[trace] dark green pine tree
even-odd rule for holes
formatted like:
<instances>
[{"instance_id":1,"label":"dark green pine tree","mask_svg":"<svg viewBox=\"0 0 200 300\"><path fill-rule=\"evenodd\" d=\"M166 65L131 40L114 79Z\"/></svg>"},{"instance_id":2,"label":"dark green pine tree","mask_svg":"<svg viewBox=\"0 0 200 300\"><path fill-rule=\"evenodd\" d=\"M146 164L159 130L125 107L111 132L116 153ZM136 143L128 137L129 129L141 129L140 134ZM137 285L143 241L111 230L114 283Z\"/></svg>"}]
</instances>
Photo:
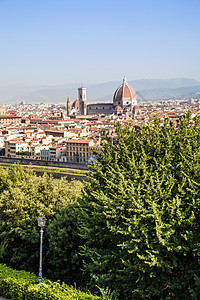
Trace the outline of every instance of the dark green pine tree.
<instances>
[{"instance_id":1,"label":"dark green pine tree","mask_svg":"<svg viewBox=\"0 0 200 300\"><path fill-rule=\"evenodd\" d=\"M189 110L175 125L167 118L162 127L156 118L152 123L142 126L140 131L136 132L131 125L123 127L119 124L115 126L117 137L114 142L108 137L105 141L105 147L98 164L92 165L90 174L91 184L85 189L84 196L82 200L81 233L86 242L82 252L84 263L84 271L90 276L89 287L95 289L96 285L102 288L109 287L121 299L199 299L198 289L199 291L198 278L200 274L200 266L199 262L200 250L200 130L199 117L192 118L192 114Z\"/></svg>"}]
</instances>

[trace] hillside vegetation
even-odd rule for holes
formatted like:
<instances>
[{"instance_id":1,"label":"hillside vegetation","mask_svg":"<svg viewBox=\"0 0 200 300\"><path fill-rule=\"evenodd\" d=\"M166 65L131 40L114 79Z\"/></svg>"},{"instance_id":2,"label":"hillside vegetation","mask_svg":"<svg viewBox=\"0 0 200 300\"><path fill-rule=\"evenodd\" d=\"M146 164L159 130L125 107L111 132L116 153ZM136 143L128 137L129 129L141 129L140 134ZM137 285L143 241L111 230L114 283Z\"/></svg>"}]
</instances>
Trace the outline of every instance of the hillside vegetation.
<instances>
[{"instance_id":1,"label":"hillside vegetation","mask_svg":"<svg viewBox=\"0 0 200 300\"><path fill-rule=\"evenodd\" d=\"M101 291L109 291L109 298L127 299L200 299L200 268L199 264L200 248L200 143L200 117L193 117L189 110L176 124L167 119L161 127L157 119L150 123L142 126L140 132L136 132L131 126L122 127L120 124L116 124L117 139L106 138L105 147L99 159L90 169L90 184L75 181L68 183L63 180L54 180L46 175L38 179L32 172L24 172L19 166L0 172L0 211L1 217L0 236L3 247L8 246L2 255L2 261L15 268L37 272L39 249L39 230L36 223L37 218L42 212L48 218L44 234L44 276L55 280L59 279L69 284L76 284L80 287L89 289L94 293Z\"/></svg>"}]
</instances>

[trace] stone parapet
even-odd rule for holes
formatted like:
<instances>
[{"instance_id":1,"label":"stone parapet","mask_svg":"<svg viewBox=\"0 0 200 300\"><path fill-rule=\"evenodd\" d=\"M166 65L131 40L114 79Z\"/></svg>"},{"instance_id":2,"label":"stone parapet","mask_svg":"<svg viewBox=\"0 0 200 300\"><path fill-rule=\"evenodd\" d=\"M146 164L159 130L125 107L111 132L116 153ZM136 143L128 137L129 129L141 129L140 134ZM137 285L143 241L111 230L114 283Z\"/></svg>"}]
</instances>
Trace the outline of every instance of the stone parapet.
<instances>
[{"instance_id":1,"label":"stone parapet","mask_svg":"<svg viewBox=\"0 0 200 300\"><path fill-rule=\"evenodd\" d=\"M87 170L89 169L87 165L88 164L80 163L74 163L66 162L52 161L40 160L36 160L28 158L15 158L0 156L0 162L3 163L13 163L24 165L28 165L47 166L52 167L67 168L72 169Z\"/></svg>"}]
</instances>

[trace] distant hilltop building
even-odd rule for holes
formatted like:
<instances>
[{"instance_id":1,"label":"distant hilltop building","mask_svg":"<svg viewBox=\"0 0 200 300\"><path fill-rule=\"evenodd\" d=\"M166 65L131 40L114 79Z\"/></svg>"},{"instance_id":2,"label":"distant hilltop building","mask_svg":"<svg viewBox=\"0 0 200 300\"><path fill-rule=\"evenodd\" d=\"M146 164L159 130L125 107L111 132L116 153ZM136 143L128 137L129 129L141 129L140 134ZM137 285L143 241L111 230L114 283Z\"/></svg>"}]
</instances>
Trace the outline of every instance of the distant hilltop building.
<instances>
[{"instance_id":1,"label":"distant hilltop building","mask_svg":"<svg viewBox=\"0 0 200 300\"><path fill-rule=\"evenodd\" d=\"M6 110L4 106L0 106L0 115L5 115L6 114Z\"/></svg>"},{"instance_id":2,"label":"distant hilltop building","mask_svg":"<svg viewBox=\"0 0 200 300\"><path fill-rule=\"evenodd\" d=\"M114 94L112 103L96 103L86 104L86 88L82 87L78 88L78 100L75 100L71 107L72 109L70 114L69 111L70 108L69 103L69 97L67 104L67 112L68 116L77 114L86 115L90 115L103 114L108 115L113 113L119 115L125 114L126 115L133 116L138 108L137 103L137 97L135 92L133 88L128 84L125 75L123 81L117 89Z\"/></svg>"}]
</instances>

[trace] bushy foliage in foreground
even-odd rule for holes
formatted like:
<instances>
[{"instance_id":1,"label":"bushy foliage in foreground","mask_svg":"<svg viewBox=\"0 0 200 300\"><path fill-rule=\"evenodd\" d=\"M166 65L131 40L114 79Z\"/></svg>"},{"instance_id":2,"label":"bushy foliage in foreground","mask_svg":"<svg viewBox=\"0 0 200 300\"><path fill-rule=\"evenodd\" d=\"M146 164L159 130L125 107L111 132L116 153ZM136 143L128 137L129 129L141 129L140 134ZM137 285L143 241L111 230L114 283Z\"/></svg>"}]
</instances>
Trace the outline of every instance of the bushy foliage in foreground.
<instances>
[{"instance_id":1,"label":"bushy foliage in foreground","mask_svg":"<svg viewBox=\"0 0 200 300\"><path fill-rule=\"evenodd\" d=\"M37 219L42 212L48 219L44 234L44 253L50 250L48 239L48 226L54 218L56 214L64 209L70 209L74 206L81 191L82 185L80 181L73 181L69 183L64 179L56 180L49 176L38 177L32 172L28 170L25 172L20 166L16 165L9 169L1 169L0 176L0 244L6 245L3 258L3 262L8 264L14 268L28 270L34 272L38 272L39 253L39 228L37 224ZM45 254L43 261L45 271L54 272L48 267L49 258ZM70 256L67 262L68 271L70 267ZM73 216L70 217L72 222Z\"/></svg>"},{"instance_id":2,"label":"bushy foliage in foreground","mask_svg":"<svg viewBox=\"0 0 200 300\"><path fill-rule=\"evenodd\" d=\"M0 259L4 250L3 260L16 268L30 270L37 273L39 256L39 230L36 220L42 212L48 219L44 234L44 277L60 279L71 285L75 282L94 291L99 291L106 296L102 299L110 299L117 295L119 299L200 299L200 268L199 263L200 249L200 121L198 117L193 118L189 111L176 125L166 119L162 127L157 120L142 127L140 132L136 132L131 126L123 127L119 124L116 125L117 138L113 143L112 139L107 138L103 152L99 159L91 168L90 176L91 184L86 184L82 195L79 199L82 184L77 182L68 183L64 180L59 181L47 176L40 178L29 172L25 172L18 166L0 173Z\"/></svg>"},{"instance_id":3,"label":"bushy foliage in foreground","mask_svg":"<svg viewBox=\"0 0 200 300\"><path fill-rule=\"evenodd\" d=\"M97 300L101 298L91 295L89 292L85 293L67 285L63 283L61 284L58 282L51 282L50 280L44 279L40 284L35 284L38 278L33 274L23 271L19 271L13 270L9 268L5 265L0 265L0 295L13 299L18 300L39 300L37 299L46 300L60 300L64 299L73 300L75 299L80 300Z\"/></svg>"},{"instance_id":4,"label":"bushy foliage in foreground","mask_svg":"<svg viewBox=\"0 0 200 300\"><path fill-rule=\"evenodd\" d=\"M113 145L112 139L107 139L107 143L98 164L94 164L90 175L91 183L86 190L81 203L83 211L80 228L85 241L85 245L82 251L85 272L90 275L89 287L95 289L95 285L102 287L110 287L122 299L199 299L199 286L200 266L199 262L200 252L200 120L198 116L192 119L190 111L176 124L171 123L167 118L161 128L158 120L143 126L138 134L131 126L123 128L119 123L116 127L117 138Z\"/></svg>"},{"instance_id":5,"label":"bushy foliage in foreground","mask_svg":"<svg viewBox=\"0 0 200 300\"><path fill-rule=\"evenodd\" d=\"M88 279L85 273L84 276L82 272L83 265L82 260L82 256L79 254L81 247L84 243L84 241L79 234L78 221L80 214L80 206L76 203L72 204L74 205L69 206L65 209L56 214L54 218L48 225L45 234L47 235L48 243L48 247L45 254L48 261L46 273L48 278L60 279L64 281L69 284L73 284L75 283L79 286L84 287Z\"/></svg>"}]
</instances>

